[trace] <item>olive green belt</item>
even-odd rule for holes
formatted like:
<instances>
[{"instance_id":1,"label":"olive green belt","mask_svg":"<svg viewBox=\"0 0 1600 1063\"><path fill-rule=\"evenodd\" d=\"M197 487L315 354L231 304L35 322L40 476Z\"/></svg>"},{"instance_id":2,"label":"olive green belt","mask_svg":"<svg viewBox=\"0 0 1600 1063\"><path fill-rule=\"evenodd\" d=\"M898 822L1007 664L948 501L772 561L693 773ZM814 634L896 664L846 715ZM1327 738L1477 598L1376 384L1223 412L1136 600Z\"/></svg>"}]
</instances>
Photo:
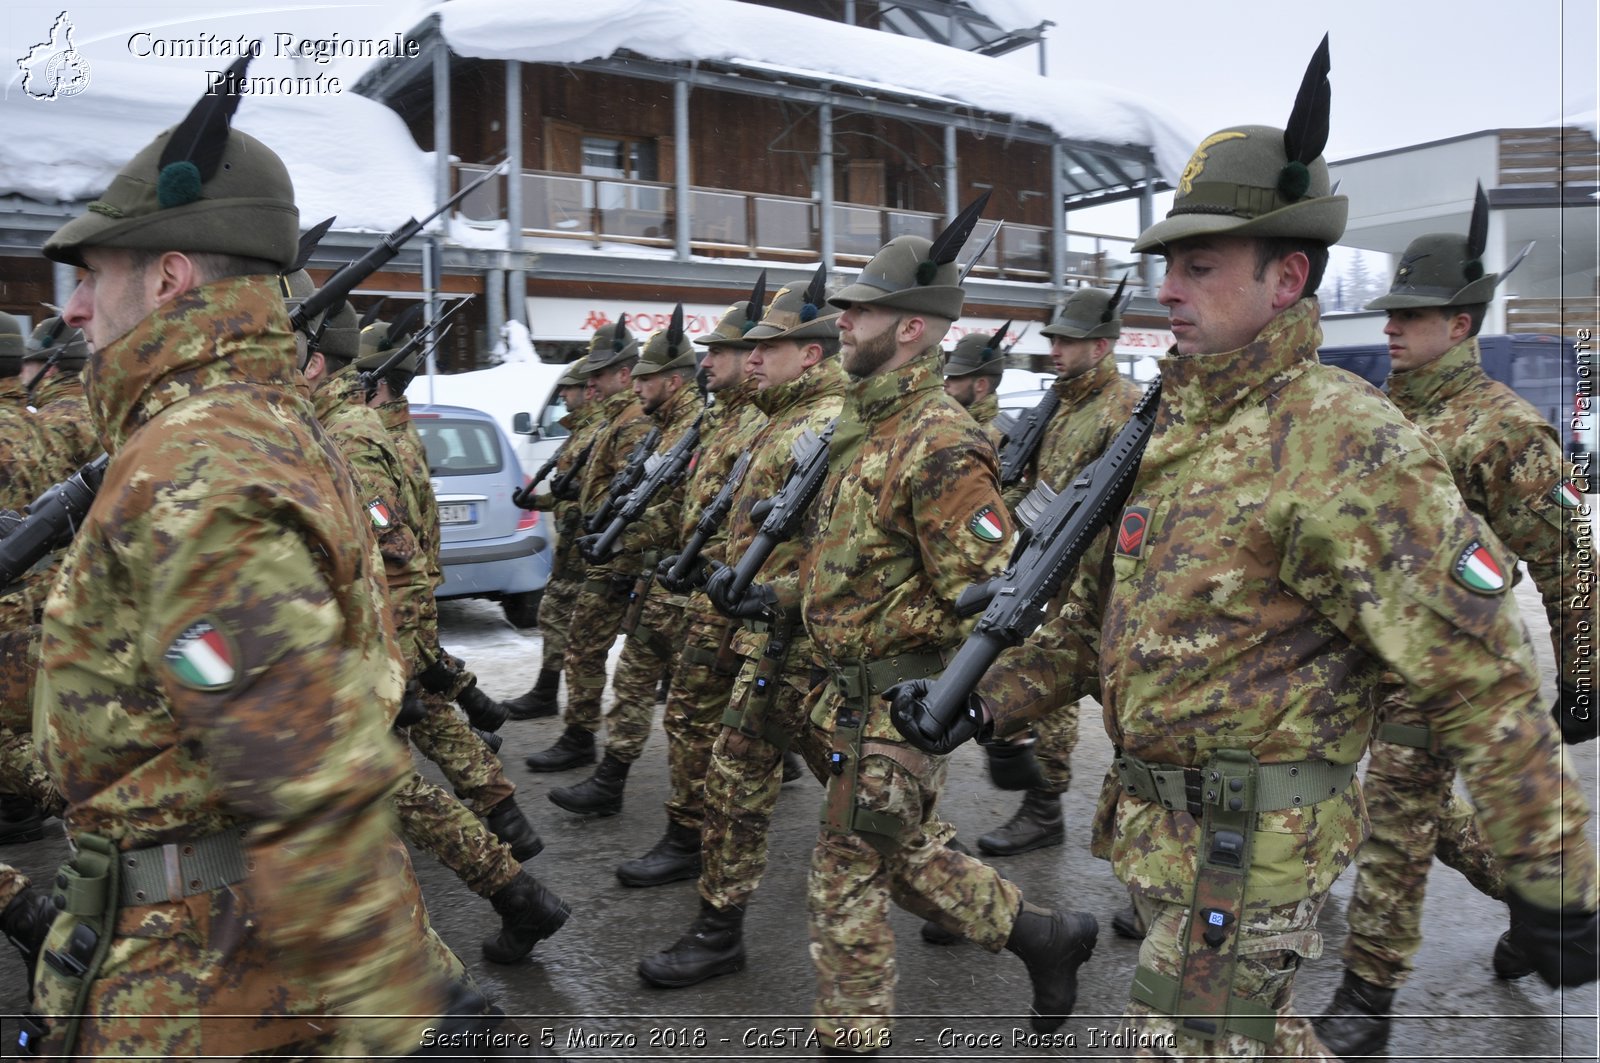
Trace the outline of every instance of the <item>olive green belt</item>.
<instances>
[{"instance_id":1,"label":"olive green belt","mask_svg":"<svg viewBox=\"0 0 1600 1063\"><path fill-rule=\"evenodd\" d=\"M244 879L248 869L243 840L244 830L236 829L217 833L194 841L172 843L119 852L121 907L132 907L177 901L186 897L208 892Z\"/></svg>"},{"instance_id":2,"label":"olive green belt","mask_svg":"<svg viewBox=\"0 0 1600 1063\"><path fill-rule=\"evenodd\" d=\"M1223 786L1220 773L1212 769L1149 763L1119 750L1113 764L1126 792L1174 811L1185 809L1198 818L1208 802L1232 811L1273 811L1314 804L1342 793L1356 775L1356 764L1336 764L1318 760L1258 765L1252 791L1233 791Z\"/></svg>"},{"instance_id":3,"label":"olive green belt","mask_svg":"<svg viewBox=\"0 0 1600 1063\"><path fill-rule=\"evenodd\" d=\"M1378 727L1377 738L1382 741L1393 744L1416 748L1433 749L1432 733L1428 725L1411 725L1395 723L1383 723Z\"/></svg>"},{"instance_id":4,"label":"olive green belt","mask_svg":"<svg viewBox=\"0 0 1600 1063\"><path fill-rule=\"evenodd\" d=\"M850 661L826 660L825 666L837 690L849 702L855 702L873 694L880 694L901 682L935 676L945 668L945 659L939 652L930 650L914 651L870 661L862 659Z\"/></svg>"}]
</instances>

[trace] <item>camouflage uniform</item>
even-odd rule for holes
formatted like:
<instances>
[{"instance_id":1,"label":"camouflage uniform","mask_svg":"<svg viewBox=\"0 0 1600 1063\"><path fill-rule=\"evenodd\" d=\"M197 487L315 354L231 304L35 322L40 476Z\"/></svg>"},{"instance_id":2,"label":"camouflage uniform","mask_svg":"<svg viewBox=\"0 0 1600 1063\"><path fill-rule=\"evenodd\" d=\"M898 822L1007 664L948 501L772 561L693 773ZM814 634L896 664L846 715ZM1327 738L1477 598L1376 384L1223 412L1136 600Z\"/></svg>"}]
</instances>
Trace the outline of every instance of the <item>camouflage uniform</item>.
<instances>
[{"instance_id":1,"label":"camouflage uniform","mask_svg":"<svg viewBox=\"0 0 1600 1063\"><path fill-rule=\"evenodd\" d=\"M261 278L233 278L188 291L162 307L91 361L87 391L95 425L114 457L93 507L73 541L46 609L35 723L43 759L67 801L74 836L99 835L124 852L211 839L240 850L244 878L187 897L150 903L124 898L111 947L88 994L77 1051L86 1055L237 1056L268 1050L296 1054L322 1047L364 1056L404 1055L415 1047L415 1020L374 1017L440 1013L446 981L460 972L427 928L385 798L405 773L404 749L388 734L404 671L385 617L378 561L341 459L296 391L292 344L281 301ZM48 964L39 965L35 1000L43 1014L73 1012L75 990ZM62 950L82 916L71 906L54 923L48 945ZM329 1035L320 1013L343 1014Z\"/></svg>"},{"instance_id":2,"label":"camouflage uniform","mask_svg":"<svg viewBox=\"0 0 1600 1063\"><path fill-rule=\"evenodd\" d=\"M534 497L534 508L551 514L557 537L551 573L540 602L538 623L542 636L542 669L560 671L563 666L573 607L586 577L586 564L577 550L577 540L583 534L580 502L557 499L547 494ZM554 475L566 475L606 424L599 403L590 403L560 419L570 434L556 465Z\"/></svg>"},{"instance_id":3,"label":"camouflage uniform","mask_svg":"<svg viewBox=\"0 0 1600 1063\"><path fill-rule=\"evenodd\" d=\"M1002 734L1069 698L1095 693L1127 779L1143 765L1204 768L1217 750L1243 749L1263 765L1344 765L1351 776L1373 726L1375 697L1386 667L1408 676L1410 694L1469 778L1495 851L1520 856L1506 877L1524 897L1549 907L1595 904L1594 862L1581 833L1588 814L1576 784L1557 767L1525 778L1505 765L1556 764L1557 738L1547 715L1534 707L1539 678L1510 598L1468 589L1457 565L1478 546L1494 549L1427 441L1375 390L1315 360L1321 337L1315 300L1305 298L1278 316L1247 347L1221 354L1166 357L1159 414L1120 523L1087 553L1059 613L978 686ZM1330 887L1364 839L1364 810L1358 785L1347 785L1321 802L1256 812L1231 1007L1278 1018L1269 1044L1230 1029L1208 1043L1186 1033L1170 1009L1144 1002L1152 990L1179 978L1201 838L1196 815L1132 791L1102 805L1097 833L1108 838L1115 871L1155 912L1127 1016L1147 1033L1175 1037L1173 1055L1250 1059L1262 1054L1327 1058L1307 1023L1293 1015L1291 993L1297 963L1321 953L1314 922Z\"/></svg>"},{"instance_id":4,"label":"camouflage uniform","mask_svg":"<svg viewBox=\"0 0 1600 1063\"><path fill-rule=\"evenodd\" d=\"M1593 616L1573 592L1574 585L1593 581L1592 555L1586 557L1563 499L1564 460L1555 433L1540 414L1512 390L1483 372L1475 337L1452 348L1434 362L1389 376L1388 396L1410 420L1440 445L1467 506L1486 522L1509 552L1523 560L1542 594L1565 683L1576 686L1578 660L1560 652ZM1505 887L1500 869L1475 823L1472 809L1454 793L1455 764L1418 737L1406 744L1375 739L1364 785L1373 831L1359 855L1355 892L1347 912L1350 931L1342 953L1347 968L1367 982L1388 989L1404 984L1421 941L1421 910L1429 868L1435 853L1486 895L1503 900ZM1427 729L1430 719L1398 690L1385 703L1380 739L1395 726Z\"/></svg>"}]
</instances>

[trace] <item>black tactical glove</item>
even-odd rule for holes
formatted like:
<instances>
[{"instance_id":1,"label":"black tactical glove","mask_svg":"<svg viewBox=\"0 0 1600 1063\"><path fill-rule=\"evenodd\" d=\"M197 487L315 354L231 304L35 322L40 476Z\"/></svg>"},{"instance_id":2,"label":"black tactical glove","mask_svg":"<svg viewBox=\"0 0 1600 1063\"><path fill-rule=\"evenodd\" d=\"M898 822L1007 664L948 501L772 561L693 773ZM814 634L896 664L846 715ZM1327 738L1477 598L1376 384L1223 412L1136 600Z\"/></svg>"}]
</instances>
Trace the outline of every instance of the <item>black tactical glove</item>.
<instances>
[{"instance_id":1,"label":"black tactical glove","mask_svg":"<svg viewBox=\"0 0 1600 1063\"><path fill-rule=\"evenodd\" d=\"M30 884L13 898L0 914L0 930L18 950L27 969L28 985L32 986L34 974L42 948L57 912L48 892Z\"/></svg>"},{"instance_id":2,"label":"black tactical glove","mask_svg":"<svg viewBox=\"0 0 1600 1063\"><path fill-rule=\"evenodd\" d=\"M401 705L393 726L397 728L409 727L423 719L428 711L423 700L421 686L414 680L406 684Z\"/></svg>"},{"instance_id":3,"label":"black tactical glove","mask_svg":"<svg viewBox=\"0 0 1600 1063\"><path fill-rule=\"evenodd\" d=\"M422 688L430 693L442 695L447 694L454 688L458 673L454 670L442 655L430 663L427 667L416 674L415 678Z\"/></svg>"},{"instance_id":4,"label":"black tactical glove","mask_svg":"<svg viewBox=\"0 0 1600 1063\"><path fill-rule=\"evenodd\" d=\"M890 716L895 727L910 744L926 752L937 755L946 755L968 740L987 730L981 700L975 695L969 695L966 708L947 728L930 716L926 700L933 683L925 678L901 683L884 692L883 698L891 702Z\"/></svg>"},{"instance_id":5,"label":"black tactical glove","mask_svg":"<svg viewBox=\"0 0 1600 1063\"><path fill-rule=\"evenodd\" d=\"M694 589L705 586L707 577L707 562L701 557L696 557L682 580L671 578L670 573L677 563L680 555L673 555L662 560L657 567L657 581L664 589L674 594L685 594Z\"/></svg>"},{"instance_id":6,"label":"black tactical glove","mask_svg":"<svg viewBox=\"0 0 1600 1063\"><path fill-rule=\"evenodd\" d=\"M598 545L604 533L585 534L578 539L578 549L582 557L591 564L601 564L610 558L610 552L605 556L600 556L597 551Z\"/></svg>"},{"instance_id":7,"label":"black tactical glove","mask_svg":"<svg viewBox=\"0 0 1600 1063\"><path fill-rule=\"evenodd\" d=\"M1047 782L1035 754L1033 743L1017 743L1005 741L997 741L985 746L991 780L998 789L1009 791L1041 790L1047 788Z\"/></svg>"},{"instance_id":8,"label":"black tactical glove","mask_svg":"<svg viewBox=\"0 0 1600 1063\"><path fill-rule=\"evenodd\" d=\"M1596 709L1594 691L1585 692L1573 687L1561 685L1557 702L1552 707L1552 712L1565 743L1574 745L1600 738L1600 713Z\"/></svg>"},{"instance_id":9,"label":"black tactical glove","mask_svg":"<svg viewBox=\"0 0 1600 1063\"><path fill-rule=\"evenodd\" d=\"M733 581L734 570L717 562L709 562L708 568L709 573L705 588L707 595L719 612L732 619L749 619L771 621L777 614L778 600L775 592L768 585L751 583L737 599L730 597L730 587Z\"/></svg>"},{"instance_id":10,"label":"black tactical glove","mask_svg":"<svg viewBox=\"0 0 1600 1063\"><path fill-rule=\"evenodd\" d=\"M1514 891L1508 891L1507 900L1510 911L1510 933L1512 941L1520 947L1542 979L1551 987L1584 985L1600 980L1600 953L1596 952L1597 929L1596 913L1573 909L1551 910L1525 900Z\"/></svg>"}]
</instances>

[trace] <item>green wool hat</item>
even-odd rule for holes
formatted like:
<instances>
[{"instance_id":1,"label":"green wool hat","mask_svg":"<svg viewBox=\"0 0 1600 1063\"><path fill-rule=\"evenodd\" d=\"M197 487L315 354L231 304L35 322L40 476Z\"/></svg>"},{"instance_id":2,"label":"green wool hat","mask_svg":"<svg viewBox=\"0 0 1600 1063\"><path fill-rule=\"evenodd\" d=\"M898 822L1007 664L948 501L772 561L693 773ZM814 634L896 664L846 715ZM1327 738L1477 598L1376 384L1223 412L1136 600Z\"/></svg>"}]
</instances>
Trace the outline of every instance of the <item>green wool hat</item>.
<instances>
[{"instance_id":1,"label":"green wool hat","mask_svg":"<svg viewBox=\"0 0 1600 1063\"><path fill-rule=\"evenodd\" d=\"M327 357L351 362L361 354L361 332L358 326L358 319L353 307L347 302L342 302L326 318L326 325L322 326L317 349Z\"/></svg>"},{"instance_id":2,"label":"green wool hat","mask_svg":"<svg viewBox=\"0 0 1600 1063\"><path fill-rule=\"evenodd\" d=\"M587 356L583 356L568 365L567 369L557 382L558 387L580 386L585 384L591 375L588 369Z\"/></svg>"},{"instance_id":3,"label":"green wool hat","mask_svg":"<svg viewBox=\"0 0 1600 1063\"><path fill-rule=\"evenodd\" d=\"M1410 242L1401 258L1389 292L1366 305L1367 310L1382 310L1427 307L1468 306L1487 303L1493 298L1495 288L1504 274L1485 274L1482 258L1487 243L1489 210L1487 198L1480 184L1476 191L1474 207L1467 234L1437 233L1422 236Z\"/></svg>"},{"instance_id":4,"label":"green wool hat","mask_svg":"<svg viewBox=\"0 0 1600 1063\"><path fill-rule=\"evenodd\" d=\"M22 334L21 322L14 316L0 311L0 378L16 377L20 372L20 367L27 345Z\"/></svg>"},{"instance_id":5,"label":"green wool hat","mask_svg":"<svg viewBox=\"0 0 1600 1063\"><path fill-rule=\"evenodd\" d=\"M667 371L684 369L693 370L697 365L693 346L683 332L684 313L683 304L679 302L675 309L668 328L654 333L648 340L632 372L634 379Z\"/></svg>"},{"instance_id":6,"label":"green wool hat","mask_svg":"<svg viewBox=\"0 0 1600 1063\"><path fill-rule=\"evenodd\" d=\"M1165 245L1206 235L1301 238L1332 245L1343 235L1348 213L1348 197L1332 195L1328 167L1321 155L1327 139L1330 96L1328 40L1325 35L1308 67L1286 129L1257 125L1242 125L1220 130L1201 142L1179 178L1173 207L1164 219L1142 233L1131 250L1159 253Z\"/></svg>"},{"instance_id":7,"label":"green wool hat","mask_svg":"<svg viewBox=\"0 0 1600 1063\"><path fill-rule=\"evenodd\" d=\"M261 142L229 127L239 95L205 95L179 124L160 134L123 167L99 199L90 203L87 212L63 225L44 243L43 254L50 259L82 267L84 248L121 248L152 251L210 252L264 259L286 270L295 260L298 247L298 214L289 173L278 156ZM250 57L241 57L229 71L241 77Z\"/></svg>"},{"instance_id":8,"label":"green wool hat","mask_svg":"<svg viewBox=\"0 0 1600 1063\"><path fill-rule=\"evenodd\" d=\"M46 361L55 355L58 366L70 372L82 369L91 353L82 329L67 326L58 315L43 320L34 330L21 357L21 361Z\"/></svg>"},{"instance_id":9,"label":"green wool hat","mask_svg":"<svg viewBox=\"0 0 1600 1063\"><path fill-rule=\"evenodd\" d=\"M1008 321L994 334L970 332L959 341L946 360L944 374L945 378L985 375L999 377L1004 372L1006 351L1003 343L1012 323Z\"/></svg>"},{"instance_id":10,"label":"green wool hat","mask_svg":"<svg viewBox=\"0 0 1600 1063\"><path fill-rule=\"evenodd\" d=\"M717 345L743 350L752 349L755 341L748 338L748 334L756 327L762 318L764 308L767 273L764 269L756 282L749 299L731 305L711 332L693 339L694 344L705 346Z\"/></svg>"},{"instance_id":11,"label":"green wool hat","mask_svg":"<svg viewBox=\"0 0 1600 1063\"><path fill-rule=\"evenodd\" d=\"M1122 327L1122 295L1126 282L1125 276L1114 292L1091 287L1080 288L1070 296L1056 320L1039 331L1044 335L1077 340L1105 338L1116 339L1120 334Z\"/></svg>"},{"instance_id":12,"label":"green wool hat","mask_svg":"<svg viewBox=\"0 0 1600 1063\"><path fill-rule=\"evenodd\" d=\"M895 237L873 257L853 282L827 301L844 311L857 303L932 315L951 321L958 319L965 301L956 258L975 226L990 195L988 190L959 214L933 241L912 234Z\"/></svg>"},{"instance_id":13,"label":"green wool hat","mask_svg":"<svg viewBox=\"0 0 1600 1063\"><path fill-rule=\"evenodd\" d=\"M415 330L424 312L424 305L417 301L395 318L393 322L375 320L360 329L359 351L357 365L364 369L377 367L394 348L401 345Z\"/></svg>"},{"instance_id":14,"label":"green wool hat","mask_svg":"<svg viewBox=\"0 0 1600 1063\"><path fill-rule=\"evenodd\" d=\"M826 298L826 265L819 265L806 287L787 286L779 290L759 323L744 335L753 342L776 340L792 340L796 341L836 339L839 335L838 319L841 311L825 309L832 300Z\"/></svg>"},{"instance_id":15,"label":"green wool hat","mask_svg":"<svg viewBox=\"0 0 1600 1063\"><path fill-rule=\"evenodd\" d=\"M616 366L633 365L639 357L640 351L637 339L626 327L627 317L624 313L616 323L606 325L596 330L591 337L587 359L589 374Z\"/></svg>"}]
</instances>

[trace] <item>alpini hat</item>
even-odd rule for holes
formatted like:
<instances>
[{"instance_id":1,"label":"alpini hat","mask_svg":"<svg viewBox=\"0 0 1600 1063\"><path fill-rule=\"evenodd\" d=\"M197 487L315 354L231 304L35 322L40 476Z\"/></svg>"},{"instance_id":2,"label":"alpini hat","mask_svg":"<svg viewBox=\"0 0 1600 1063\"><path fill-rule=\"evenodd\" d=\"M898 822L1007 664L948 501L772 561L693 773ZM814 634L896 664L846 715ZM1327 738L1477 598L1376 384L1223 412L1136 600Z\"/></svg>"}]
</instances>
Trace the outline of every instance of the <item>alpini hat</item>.
<instances>
[{"instance_id":1,"label":"alpini hat","mask_svg":"<svg viewBox=\"0 0 1600 1063\"><path fill-rule=\"evenodd\" d=\"M587 365L587 356L583 356L568 365L566 370L557 382L557 387L581 386L585 384L590 376Z\"/></svg>"},{"instance_id":2,"label":"alpini hat","mask_svg":"<svg viewBox=\"0 0 1600 1063\"><path fill-rule=\"evenodd\" d=\"M1495 288L1510 272L1486 275L1481 257L1487 245L1489 204L1480 183L1476 190L1474 206L1467 234L1437 233L1424 235L1410 242L1401 258L1389 292L1367 304L1365 309L1374 310L1427 307L1467 306L1488 303L1493 297Z\"/></svg>"},{"instance_id":3,"label":"alpini hat","mask_svg":"<svg viewBox=\"0 0 1600 1063\"><path fill-rule=\"evenodd\" d=\"M374 321L360 329L359 353L355 363L357 368L365 370L379 368L396 348L402 346L416 330L424 312L424 304L416 301L391 322Z\"/></svg>"},{"instance_id":4,"label":"alpini hat","mask_svg":"<svg viewBox=\"0 0 1600 1063\"><path fill-rule=\"evenodd\" d=\"M767 272L763 270L756 282L749 299L731 305L711 332L693 339L693 343L704 346L722 346L743 350L753 349L754 341L747 336L763 317Z\"/></svg>"},{"instance_id":5,"label":"alpini hat","mask_svg":"<svg viewBox=\"0 0 1600 1063\"><path fill-rule=\"evenodd\" d=\"M838 319L841 311L828 309L828 304L834 301L826 298L826 266L820 264L804 290L789 285L779 290L758 324L746 333L746 338L756 342L776 340L827 340L839 337Z\"/></svg>"},{"instance_id":6,"label":"alpini hat","mask_svg":"<svg viewBox=\"0 0 1600 1063\"><path fill-rule=\"evenodd\" d=\"M623 314L615 324L609 324L597 329L591 337L587 361L590 375L615 366L631 365L638 360L640 351L637 339L626 329L627 315Z\"/></svg>"},{"instance_id":7,"label":"alpini hat","mask_svg":"<svg viewBox=\"0 0 1600 1063\"><path fill-rule=\"evenodd\" d=\"M261 142L229 127L239 95L204 95L179 124L161 134L122 168L99 199L90 203L87 212L62 226L44 243L45 257L81 267L84 248L99 247L161 251L210 252L264 259L286 269L295 261L299 219L289 174L279 157ZM242 78L249 56L238 59L228 73Z\"/></svg>"},{"instance_id":8,"label":"alpini hat","mask_svg":"<svg viewBox=\"0 0 1600 1063\"><path fill-rule=\"evenodd\" d=\"M20 361L47 361L54 357L58 365L69 371L81 370L91 353L82 329L67 326L60 316L43 319L34 329Z\"/></svg>"},{"instance_id":9,"label":"alpini hat","mask_svg":"<svg viewBox=\"0 0 1600 1063\"><path fill-rule=\"evenodd\" d=\"M1132 246L1134 252L1159 252L1164 245L1204 235L1301 238L1333 245L1344 232L1348 211L1347 197L1331 195L1329 172L1322 154L1328 135L1330 97L1328 37L1324 36L1307 68L1286 129L1246 124L1218 131L1201 142L1179 178L1173 206L1166 218L1145 231Z\"/></svg>"},{"instance_id":10,"label":"alpini hat","mask_svg":"<svg viewBox=\"0 0 1600 1063\"><path fill-rule=\"evenodd\" d=\"M1113 292L1091 287L1080 288L1069 297L1056 321L1040 330L1043 335L1075 339L1118 338L1122 327L1121 311L1123 305L1122 296L1126 283L1126 275Z\"/></svg>"},{"instance_id":11,"label":"alpini hat","mask_svg":"<svg viewBox=\"0 0 1600 1063\"><path fill-rule=\"evenodd\" d=\"M693 346L684 333L684 311L682 303L677 303L668 328L656 332L648 339L632 372L634 378L653 375L664 371L684 369L693 370L697 365Z\"/></svg>"},{"instance_id":12,"label":"alpini hat","mask_svg":"<svg viewBox=\"0 0 1600 1063\"><path fill-rule=\"evenodd\" d=\"M895 237L868 262L854 282L827 300L842 311L858 303L927 314L953 321L959 317L965 301L956 258L980 217L991 193L987 191L961 212L933 241L912 234Z\"/></svg>"},{"instance_id":13,"label":"alpini hat","mask_svg":"<svg viewBox=\"0 0 1600 1063\"><path fill-rule=\"evenodd\" d=\"M22 334L21 321L11 314L0 312L0 379L19 375L21 362L27 345Z\"/></svg>"},{"instance_id":14,"label":"alpini hat","mask_svg":"<svg viewBox=\"0 0 1600 1063\"><path fill-rule=\"evenodd\" d=\"M998 377L1002 375L1005 367L1006 349L1003 344L1012 322L1008 320L1001 328L991 335L986 333L969 333L959 341L946 360L944 374L945 378L985 375Z\"/></svg>"},{"instance_id":15,"label":"alpini hat","mask_svg":"<svg viewBox=\"0 0 1600 1063\"><path fill-rule=\"evenodd\" d=\"M312 334L317 337L317 349L327 357L351 361L360 356L361 333L355 311L349 303L343 301L321 320L326 323L319 324Z\"/></svg>"}]
</instances>

